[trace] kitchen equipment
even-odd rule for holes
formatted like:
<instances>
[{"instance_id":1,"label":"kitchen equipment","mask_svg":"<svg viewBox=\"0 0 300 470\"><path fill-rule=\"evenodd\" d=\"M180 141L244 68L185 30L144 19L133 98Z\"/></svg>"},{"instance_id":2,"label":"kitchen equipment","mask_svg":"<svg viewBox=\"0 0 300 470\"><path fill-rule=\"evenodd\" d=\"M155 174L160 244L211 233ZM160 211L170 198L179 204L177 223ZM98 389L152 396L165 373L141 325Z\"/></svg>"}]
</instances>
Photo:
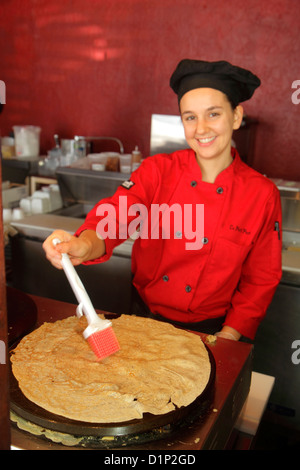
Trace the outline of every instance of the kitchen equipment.
<instances>
[{"instance_id":1,"label":"kitchen equipment","mask_svg":"<svg viewBox=\"0 0 300 470\"><path fill-rule=\"evenodd\" d=\"M151 132L150 151L150 155L153 155L161 153L169 153L177 150L184 149L188 147L185 137L183 125L181 119L180 115L167 115L153 114L151 117Z\"/></svg>"},{"instance_id":2,"label":"kitchen equipment","mask_svg":"<svg viewBox=\"0 0 300 470\"><path fill-rule=\"evenodd\" d=\"M40 144L40 135L41 129L40 127L28 125L29 126L13 126L15 141L16 156L21 158L26 157L35 157L39 156Z\"/></svg>"},{"instance_id":3,"label":"kitchen equipment","mask_svg":"<svg viewBox=\"0 0 300 470\"><path fill-rule=\"evenodd\" d=\"M33 175L37 175L39 170L39 165L42 160L38 157L24 157L20 158L16 157L10 158L3 158L1 162L2 166L2 181L9 181L15 183L23 184L27 184L27 178Z\"/></svg>"},{"instance_id":4,"label":"kitchen equipment","mask_svg":"<svg viewBox=\"0 0 300 470\"><path fill-rule=\"evenodd\" d=\"M11 405L12 411L17 415L12 419L18 421L18 417L24 418L36 426L40 427L46 435L51 436L51 432L55 433L57 441L59 441L59 433L65 434L65 442L68 446L68 434L70 443L75 437L78 446L93 448L112 448L124 446L138 445L166 438L194 422L197 419L204 420L210 410L215 383L216 367L213 355L208 348L209 357L211 362L211 374L207 386L194 402L186 407L178 408L168 413L161 415L154 415L146 413L142 419L137 419L125 422L115 423L94 423L82 422L65 418L51 413L28 400L21 391L12 373L11 376Z\"/></svg>"},{"instance_id":5,"label":"kitchen equipment","mask_svg":"<svg viewBox=\"0 0 300 470\"><path fill-rule=\"evenodd\" d=\"M115 353L120 349L117 339L113 331L111 322L107 320L101 320L97 315L86 291L74 267L71 262L67 253L62 253L62 264L63 268L79 304L76 311L78 317L81 317L84 313L88 321L88 327L84 330L83 335L88 342L95 355L100 359L102 359ZM53 239L53 244L56 245L60 243L60 239Z\"/></svg>"},{"instance_id":6,"label":"kitchen equipment","mask_svg":"<svg viewBox=\"0 0 300 470\"><path fill-rule=\"evenodd\" d=\"M74 139L77 144L75 144L79 147L82 146L86 147L88 145L92 146L90 145L95 141L114 141L118 144L120 151L121 154L124 153L124 148L122 143L121 140L115 137L99 136L82 136L76 135L75 134Z\"/></svg>"},{"instance_id":7,"label":"kitchen equipment","mask_svg":"<svg viewBox=\"0 0 300 470\"><path fill-rule=\"evenodd\" d=\"M282 253L282 257L283 271L282 282L300 287L300 182L294 181L290 181L279 179L271 179L276 185L280 192L282 211L282 244L283 248Z\"/></svg>"},{"instance_id":8,"label":"kitchen equipment","mask_svg":"<svg viewBox=\"0 0 300 470\"><path fill-rule=\"evenodd\" d=\"M118 187L123 183L125 177L122 173L115 171L94 171L89 169L85 169L73 167L59 167L56 171L56 177L64 204L64 209L59 213L62 215L70 215L69 208L72 211L71 207L75 208L82 204L88 204L90 208L103 198L108 197L113 195ZM77 214L72 216L78 216L78 211Z\"/></svg>"},{"instance_id":9,"label":"kitchen equipment","mask_svg":"<svg viewBox=\"0 0 300 470\"><path fill-rule=\"evenodd\" d=\"M2 204L4 208L13 208L19 205L19 201L23 198L28 196L28 187L25 185L7 182L4 186L5 189L2 190Z\"/></svg>"},{"instance_id":10,"label":"kitchen equipment","mask_svg":"<svg viewBox=\"0 0 300 470\"><path fill-rule=\"evenodd\" d=\"M114 448L122 450L164 450L170 452L178 450L191 452L202 449L224 449L230 441L231 433L248 395L251 379L252 345L218 338L216 342L207 344L208 336L196 333L200 335L207 347L211 358L212 374L208 387L189 408L178 409L163 416L148 416L144 419L123 423L112 423L102 426L70 420L49 413L24 399L15 380L11 379L11 411L18 416L19 425L25 429L20 431L14 422L12 429L12 445L25 449L63 449L70 445L75 449L96 447L101 449ZM56 321L72 315L74 305L32 295L38 310L38 326L47 321ZM62 437L58 434L63 433L66 440L53 442L51 438ZM106 312L98 311L108 318L113 317Z\"/></svg>"}]
</instances>

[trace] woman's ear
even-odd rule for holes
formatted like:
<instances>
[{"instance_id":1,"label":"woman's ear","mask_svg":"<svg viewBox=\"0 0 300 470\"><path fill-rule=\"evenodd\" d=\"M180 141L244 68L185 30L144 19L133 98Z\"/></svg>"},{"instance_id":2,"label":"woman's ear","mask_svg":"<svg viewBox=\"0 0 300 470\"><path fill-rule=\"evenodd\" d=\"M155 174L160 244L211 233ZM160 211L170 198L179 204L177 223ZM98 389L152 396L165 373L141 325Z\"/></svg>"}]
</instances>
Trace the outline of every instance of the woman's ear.
<instances>
[{"instance_id":1,"label":"woman's ear","mask_svg":"<svg viewBox=\"0 0 300 470\"><path fill-rule=\"evenodd\" d=\"M233 111L234 116L233 123L233 129L235 130L239 129L240 126L242 122L243 116L243 107L240 105L238 105Z\"/></svg>"}]
</instances>

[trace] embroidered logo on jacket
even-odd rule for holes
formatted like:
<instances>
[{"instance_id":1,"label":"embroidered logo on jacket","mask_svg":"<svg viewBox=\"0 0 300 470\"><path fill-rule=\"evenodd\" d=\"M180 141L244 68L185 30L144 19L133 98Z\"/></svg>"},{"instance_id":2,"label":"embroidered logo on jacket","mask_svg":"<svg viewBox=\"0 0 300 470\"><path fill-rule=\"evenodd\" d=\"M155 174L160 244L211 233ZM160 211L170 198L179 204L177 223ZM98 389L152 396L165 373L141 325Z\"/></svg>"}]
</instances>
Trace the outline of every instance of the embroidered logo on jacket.
<instances>
[{"instance_id":1,"label":"embroidered logo on jacket","mask_svg":"<svg viewBox=\"0 0 300 470\"><path fill-rule=\"evenodd\" d=\"M242 228L237 225L234 225L230 224L229 229L237 232L247 234L245 235L250 235L251 232L246 229L247 228Z\"/></svg>"},{"instance_id":2,"label":"embroidered logo on jacket","mask_svg":"<svg viewBox=\"0 0 300 470\"><path fill-rule=\"evenodd\" d=\"M123 188L124 186L124 188L129 190L131 187L135 185L135 183L134 182L130 180L128 180L124 181L121 185Z\"/></svg>"}]
</instances>

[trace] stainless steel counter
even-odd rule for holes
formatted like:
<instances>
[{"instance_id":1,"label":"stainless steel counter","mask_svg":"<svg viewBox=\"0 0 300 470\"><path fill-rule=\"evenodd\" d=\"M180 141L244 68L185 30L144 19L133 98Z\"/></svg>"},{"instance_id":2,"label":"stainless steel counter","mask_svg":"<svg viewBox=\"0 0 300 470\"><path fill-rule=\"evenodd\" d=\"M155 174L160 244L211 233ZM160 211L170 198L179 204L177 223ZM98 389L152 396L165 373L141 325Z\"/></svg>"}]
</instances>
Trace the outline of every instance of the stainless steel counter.
<instances>
[{"instance_id":1,"label":"stainless steel counter","mask_svg":"<svg viewBox=\"0 0 300 470\"><path fill-rule=\"evenodd\" d=\"M51 213L49 214L40 214L28 216L23 219L12 222L12 226L16 229L19 235L23 237L32 238L37 240L44 241L54 230L58 229L66 231L73 235L83 222L84 219L65 215L56 215ZM125 241L119 246L115 248L114 253L115 255L124 256L130 258L132 249L133 241L130 239Z\"/></svg>"}]
</instances>

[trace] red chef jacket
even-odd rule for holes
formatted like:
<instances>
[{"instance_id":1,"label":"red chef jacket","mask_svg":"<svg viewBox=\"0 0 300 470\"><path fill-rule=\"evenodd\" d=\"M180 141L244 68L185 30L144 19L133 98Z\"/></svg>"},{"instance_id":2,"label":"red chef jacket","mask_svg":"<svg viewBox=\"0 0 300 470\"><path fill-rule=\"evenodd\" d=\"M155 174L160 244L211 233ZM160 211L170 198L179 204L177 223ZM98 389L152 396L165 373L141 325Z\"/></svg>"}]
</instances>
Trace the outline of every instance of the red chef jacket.
<instances>
[{"instance_id":1,"label":"red chef jacket","mask_svg":"<svg viewBox=\"0 0 300 470\"><path fill-rule=\"evenodd\" d=\"M281 208L279 191L271 181L242 162L236 150L232 149L233 163L219 174L214 183L203 182L194 151L187 149L168 154L161 154L147 158L137 170L133 172L129 181L123 183L112 197L100 201L90 213L75 235L86 229L96 230L99 221L108 220L108 212L103 213L103 204L108 204L115 209L117 228L115 237L110 231L111 237L105 239L106 253L102 258L87 262L88 264L106 261L112 254L114 247L123 242L125 237L120 230L120 217L128 226L138 216L119 214L120 201L126 201L128 208L135 204L148 209L147 231L134 242L132 257L133 283L141 297L153 313L183 323L196 322L226 315L225 324L235 329L248 338L253 338L271 300L281 277ZM183 230L178 221L170 212L170 233L165 236L153 229L151 238L151 212L163 204L173 207L187 208L194 219L189 231ZM204 209L204 223L201 227L201 211L190 210L197 207ZM102 208L102 215L96 215L99 204ZM190 232L194 229L194 246Z\"/></svg>"}]
</instances>

